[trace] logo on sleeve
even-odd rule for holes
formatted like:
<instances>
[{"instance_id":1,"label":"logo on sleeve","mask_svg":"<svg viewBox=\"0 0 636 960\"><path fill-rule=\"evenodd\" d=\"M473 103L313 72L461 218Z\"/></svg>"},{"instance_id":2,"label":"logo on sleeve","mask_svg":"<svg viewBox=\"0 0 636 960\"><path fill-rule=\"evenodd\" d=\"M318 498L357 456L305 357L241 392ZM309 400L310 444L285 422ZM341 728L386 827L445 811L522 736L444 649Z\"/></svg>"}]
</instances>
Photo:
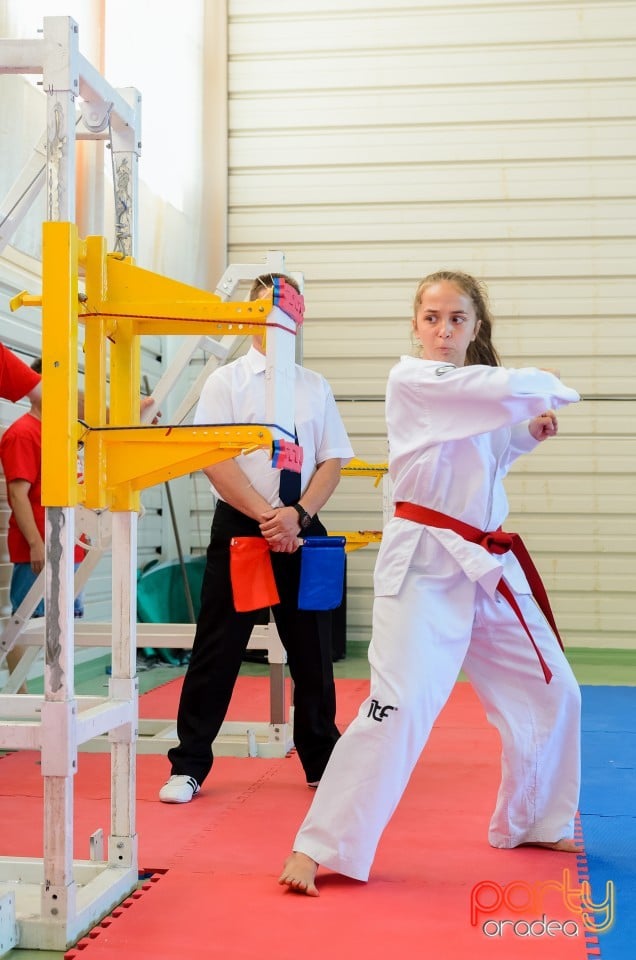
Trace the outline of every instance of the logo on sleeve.
<instances>
[{"instance_id":1,"label":"logo on sleeve","mask_svg":"<svg viewBox=\"0 0 636 960\"><path fill-rule=\"evenodd\" d=\"M439 377L447 373L456 369L456 366L452 364L446 364L441 366L440 366L435 369L435 375Z\"/></svg>"}]
</instances>

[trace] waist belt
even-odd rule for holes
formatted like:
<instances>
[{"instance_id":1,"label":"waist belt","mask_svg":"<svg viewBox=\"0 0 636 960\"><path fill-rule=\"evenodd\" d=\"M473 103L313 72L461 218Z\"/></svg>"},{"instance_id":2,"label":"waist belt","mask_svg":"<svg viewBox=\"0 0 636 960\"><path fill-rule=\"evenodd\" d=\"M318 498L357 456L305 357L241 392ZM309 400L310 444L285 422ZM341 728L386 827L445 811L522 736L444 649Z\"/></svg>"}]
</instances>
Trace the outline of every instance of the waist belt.
<instances>
[{"instance_id":1,"label":"waist belt","mask_svg":"<svg viewBox=\"0 0 636 960\"><path fill-rule=\"evenodd\" d=\"M529 583L533 597L549 623L562 649L563 645L556 624L545 588L538 571L520 536L515 533L507 533L500 529L486 532L445 514L423 506L406 502L398 502L395 506L395 516L429 526L451 530L470 542L478 544L492 554L500 555L511 551L516 557ZM511 589L502 577L497 586L497 590L510 605L529 638L540 662L546 683L550 682L552 674L539 649L527 625Z\"/></svg>"}]
</instances>

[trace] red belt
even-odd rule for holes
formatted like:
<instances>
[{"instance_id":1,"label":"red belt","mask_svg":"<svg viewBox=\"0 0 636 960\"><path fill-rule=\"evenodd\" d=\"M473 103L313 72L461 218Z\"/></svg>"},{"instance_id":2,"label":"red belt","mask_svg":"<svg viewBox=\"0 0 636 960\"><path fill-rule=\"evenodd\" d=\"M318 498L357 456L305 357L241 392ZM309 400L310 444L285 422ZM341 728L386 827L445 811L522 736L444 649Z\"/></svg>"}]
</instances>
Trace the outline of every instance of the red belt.
<instances>
[{"instance_id":1,"label":"red belt","mask_svg":"<svg viewBox=\"0 0 636 960\"><path fill-rule=\"evenodd\" d=\"M395 508L395 516L429 526L452 530L466 540L480 545L490 553L499 555L512 551L516 557L528 581L534 598L551 626L562 649L563 644L558 631L546 591L538 571L520 536L515 533L506 533L500 528L494 531L486 532L442 513L426 507L406 502L397 502ZM502 577L497 586L497 590L507 601L512 608L532 643L542 668L547 684L551 680L552 674L534 640L521 611L509 586Z\"/></svg>"}]
</instances>

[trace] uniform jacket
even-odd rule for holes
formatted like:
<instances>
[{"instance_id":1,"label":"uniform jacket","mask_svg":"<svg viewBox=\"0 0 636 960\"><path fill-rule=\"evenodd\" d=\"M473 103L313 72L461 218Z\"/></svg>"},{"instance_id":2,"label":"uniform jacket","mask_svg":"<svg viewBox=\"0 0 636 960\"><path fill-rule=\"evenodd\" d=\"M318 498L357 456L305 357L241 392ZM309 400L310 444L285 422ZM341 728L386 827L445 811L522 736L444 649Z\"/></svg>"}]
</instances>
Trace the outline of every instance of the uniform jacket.
<instances>
[{"instance_id":1,"label":"uniform jacket","mask_svg":"<svg viewBox=\"0 0 636 960\"><path fill-rule=\"evenodd\" d=\"M550 373L534 368L515 369L477 365L459 367L446 363L403 357L390 372L387 389L386 412L389 448L389 468L393 502L405 501L425 505L486 531L504 525L509 510L503 480L515 458L537 446L528 429L528 420L550 409L556 409L579 399L579 394ZM458 564L469 579L480 583L492 595L503 573L515 591L530 593L526 579L513 553L496 556L449 530L426 527L412 521L392 518L385 528L374 575L376 596L397 594L408 569L415 563L442 576L456 571Z\"/></svg>"}]
</instances>

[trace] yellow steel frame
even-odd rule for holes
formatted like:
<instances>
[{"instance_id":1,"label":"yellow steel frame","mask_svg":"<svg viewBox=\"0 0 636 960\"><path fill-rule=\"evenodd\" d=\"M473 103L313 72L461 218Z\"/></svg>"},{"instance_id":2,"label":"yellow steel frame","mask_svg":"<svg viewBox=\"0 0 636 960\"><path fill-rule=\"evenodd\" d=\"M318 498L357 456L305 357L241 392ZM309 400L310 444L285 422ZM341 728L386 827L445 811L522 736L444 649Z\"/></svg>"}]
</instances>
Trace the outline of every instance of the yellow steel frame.
<instances>
[{"instance_id":1,"label":"yellow steel frame","mask_svg":"<svg viewBox=\"0 0 636 960\"><path fill-rule=\"evenodd\" d=\"M78 399L78 319L77 315L78 295L78 244L77 229L71 224L45 223L43 231L42 361L43 383L42 454L42 503L46 506L75 506L79 500L77 473L78 425L77 421Z\"/></svg>"},{"instance_id":2,"label":"yellow steel frame","mask_svg":"<svg viewBox=\"0 0 636 960\"><path fill-rule=\"evenodd\" d=\"M371 464L356 458L352 458L347 465L342 468L341 472L342 476L371 476L375 477L375 481L374 486L378 486L382 478L388 471L388 463L383 463Z\"/></svg>"},{"instance_id":3,"label":"yellow steel frame","mask_svg":"<svg viewBox=\"0 0 636 960\"><path fill-rule=\"evenodd\" d=\"M12 300L11 307L42 305L43 317L43 430L42 499L45 506L74 506L81 502L90 509L139 510L139 491L209 465L260 448L272 449L273 436L263 425L171 426L140 426L140 336L145 335L253 334L263 332L273 305L272 295L252 302L224 302L219 297L137 267L131 259L107 253L105 237L78 238L75 224L47 221L43 225L43 296L39 297L23 292ZM78 385L78 323L85 324L85 361L84 424L77 421ZM387 470L387 463L370 464L354 458L342 470L342 476L374 476L376 487ZM347 552L381 540L381 530L338 533L347 539ZM85 447L83 484L77 480L77 450L80 440ZM106 373L110 354L110 403L107 408ZM85 293L79 297L79 269L84 269Z\"/></svg>"},{"instance_id":4,"label":"yellow steel frame","mask_svg":"<svg viewBox=\"0 0 636 960\"><path fill-rule=\"evenodd\" d=\"M105 473L104 488L112 493L110 510L128 510L136 492L226 459L264 447L271 450L273 437L270 431L261 425L229 426L171 427L151 426L89 430L85 443L85 464L100 464ZM99 506L90 502L87 495L86 505L93 508Z\"/></svg>"},{"instance_id":5,"label":"yellow steel frame","mask_svg":"<svg viewBox=\"0 0 636 960\"><path fill-rule=\"evenodd\" d=\"M273 305L272 295L250 302L226 302L212 294L136 267L132 259L106 253L106 240L100 236L79 240L75 223L47 222L43 224L43 297L22 293L12 300L11 307L42 305L43 317L43 430L42 503L47 506L74 506L81 502L92 509L139 510L139 490L256 448L272 449L272 434L265 426L133 428L140 423L140 337L145 334L208 335L232 333L246 335L263 332ZM85 324L85 425L77 421L78 381L78 323ZM77 450L80 439L85 445L84 483L77 481ZM107 412L105 372L110 354L110 404ZM79 269L85 272L85 294L79 295Z\"/></svg>"},{"instance_id":6,"label":"yellow steel frame","mask_svg":"<svg viewBox=\"0 0 636 960\"><path fill-rule=\"evenodd\" d=\"M352 552L368 545L369 543L380 542L382 538L382 531L362 530L364 531L330 531L330 536L340 536L346 538L345 549L346 553Z\"/></svg>"}]
</instances>

